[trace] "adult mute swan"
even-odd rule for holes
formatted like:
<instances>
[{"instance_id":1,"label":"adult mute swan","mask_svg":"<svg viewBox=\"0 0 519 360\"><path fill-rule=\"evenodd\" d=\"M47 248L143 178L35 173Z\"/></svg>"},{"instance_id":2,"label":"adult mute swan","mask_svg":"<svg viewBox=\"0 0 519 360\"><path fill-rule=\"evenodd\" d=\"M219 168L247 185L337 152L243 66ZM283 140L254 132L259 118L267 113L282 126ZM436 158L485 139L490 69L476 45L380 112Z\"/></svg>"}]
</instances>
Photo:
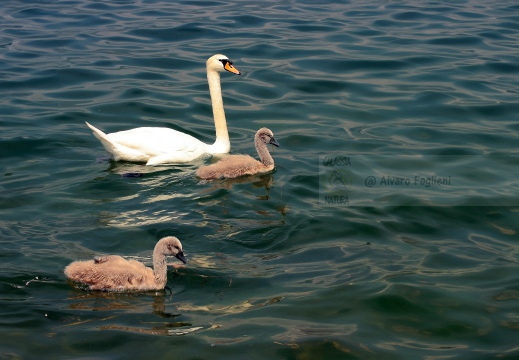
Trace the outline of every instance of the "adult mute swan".
<instances>
[{"instance_id":1,"label":"adult mute swan","mask_svg":"<svg viewBox=\"0 0 519 360\"><path fill-rule=\"evenodd\" d=\"M216 141L211 145L204 143L190 135L169 128L151 127L143 127L107 134L86 122L95 136L116 161L121 160L133 162L144 162L148 165L189 162L198 158L205 154L224 154L230 152L230 144L223 104L220 82L220 72L225 70L241 76L240 71L235 68L232 62L224 55L218 54L209 58L206 63L207 75L216 131Z\"/></svg>"},{"instance_id":2,"label":"adult mute swan","mask_svg":"<svg viewBox=\"0 0 519 360\"><path fill-rule=\"evenodd\" d=\"M100 257L96 257L92 260L86 261L74 261L65 268L64 273L70 280L88 285L91 290L96 290L117 292L147 291L164 289L167 281L166 255L174 256L184 263L186 263L181 244L177 237L170 236L162 238L158 241L154 249L153 256L153 270L137 260L127 260L117 255L112 255Z\"/></svg>"},{"instance_id":3,"label":"adult mute swan","mask_svg":"<svg viewBox=\"0 0 519 360\"><path fill-rule=\"evenodd\" d=\"M234 178L246 175L261 174L274 170L274 161L267 148L267 144L271 144L279 148L279 144L274 138L272 131L267 128L262 128L256 132L254 140L255 146L261 160L260 162L248 155L228 155L215 164L201 167L197 170L196 175L200 178L205 180L229 178Z\"/></svg>"}]
</instances>

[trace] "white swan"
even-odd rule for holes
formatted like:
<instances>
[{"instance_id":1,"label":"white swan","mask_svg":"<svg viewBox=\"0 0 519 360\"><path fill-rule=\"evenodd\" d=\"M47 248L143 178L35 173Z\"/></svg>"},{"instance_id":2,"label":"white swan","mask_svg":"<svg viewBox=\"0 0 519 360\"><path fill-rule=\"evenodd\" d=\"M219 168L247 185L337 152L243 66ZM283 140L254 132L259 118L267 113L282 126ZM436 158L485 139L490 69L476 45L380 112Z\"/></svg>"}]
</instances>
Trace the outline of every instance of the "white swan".
<instances>
[{"instance_id":1,"label":"white swan","mask_svg":"<svg viewBox=\"0 0 519 360\"><path fill-rule=\"evenodd\" d=\"M116 161L121 160L133 162L146 162L146 165L152 165L189 162L198 158L205 154L224 154L230 152L230 144L223 104L219 73L225 70L238 75L242 74L234 67L232 62L224 55L218 54L209 58L206 63L208 80L216 132L216 141L211 145L204 143L190 135L169 128L153 127L143 127L107 134L103 132L86 122L95 136Z\"/></svg>"}]
</instances>

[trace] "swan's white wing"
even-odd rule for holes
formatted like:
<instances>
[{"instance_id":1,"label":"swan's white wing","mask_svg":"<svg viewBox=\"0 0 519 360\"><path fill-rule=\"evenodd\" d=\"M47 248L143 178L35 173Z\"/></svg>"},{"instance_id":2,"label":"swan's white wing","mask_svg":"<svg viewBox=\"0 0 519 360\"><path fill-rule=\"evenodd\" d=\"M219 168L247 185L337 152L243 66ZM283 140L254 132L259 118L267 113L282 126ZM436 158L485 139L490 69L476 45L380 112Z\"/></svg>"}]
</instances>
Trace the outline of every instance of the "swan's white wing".
<instances>
[{"instance_id":1,"label":"swan's white wing","mask_svg":"<svg viewBox=\"0 0 519 360\"><path fill-rule=\"evenodd\" d=\"M168 128L142 127L129 130L113 133L107 135L111 142L116 143L125 147L146 155L150 158L149 165L163 163L185 162L193 160L207 153L208 149L208 145L190 135ZM156 157L155 161L151 161L152 157Z\"/></svg>"}]
</instances>

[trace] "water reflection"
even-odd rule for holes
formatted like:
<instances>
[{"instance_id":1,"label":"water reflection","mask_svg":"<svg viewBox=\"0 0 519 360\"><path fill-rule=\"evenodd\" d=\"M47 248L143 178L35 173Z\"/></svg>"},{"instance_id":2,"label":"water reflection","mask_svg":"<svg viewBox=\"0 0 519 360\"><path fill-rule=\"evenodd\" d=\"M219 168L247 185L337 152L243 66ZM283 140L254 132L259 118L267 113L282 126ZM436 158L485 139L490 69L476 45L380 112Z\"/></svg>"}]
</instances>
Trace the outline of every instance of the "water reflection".
<instances>
[{"instance_id":1,"label":"water reflection","mask_svg":"<svg viewBox=\"0 0 519 360\"><path fill-rule=\"evenodd\" d=\"M170 298L172 297L167 290L161 291L142 293L117 293L111 292L89 291L67 298L73 302L69 305L70 309L77 310L105 311L114 310L135 310L138 306L138 299L142 300L151 296L153 297L152 309L153 309L152 313L163 317L173 317L179 315L173 315L165 312L165 301L166 297Z\"/></svg>"},{"instance_id":2,"label":"water reflection","mask_svg":"<svg viewBox=\"0 0 519 360\"><path fill-rule=\"evenodd\" d=\"M115 174L119 175L123 177L141 177L145 175L153 174L163 172L169 172L173 171L180 172L191 169L196 170L196 168L204 163L203 160L198 160L192 163L188 164L163 165L153 166L147 166L143 164L124 162L118 162L111 160L109 162L109 167L104 171L111 174Z\"/></svg>"},{"instance_id":3,"label":"water reflection","mask_svg":"<svg viewBox=\"0 0 519 360\"><path fill-rule=\"evenodd\" d=\"M95 318L75 317L73 321L64 326L70 327L75 326L81 326L87 323L102 323L97 328L101 330L118 330L155 335L182 335L203 329L203 327L192 327L191 323L183 321L169 321L181 316L183 314L177 313L166 312L166 299L170 300L173 296L164 291L158 291L154 293L137 293L127 294L100 292L88 292L68 299L73 302L68 306L73 310L91 311L96 313L107 311L123 311L118 315L113 315L102 318ZM111 322L127 313L143 313L142 304L143 299L148 307L150 297L152 298L151 309L151 314L158 318L154 321L151 319L145 322L141 322L142 326L122 326L115 323L109 324Z\"/></svg>"},{"instance_id":4,"label":"water reflection","mask_svg":"<svg viewBox=\"0 0 519 360\"><path fill-rule=\"evenodd\" d=\"M94 324L99 330L118 330L155 335L183 335L204 329L220 328L215 324L209 326L195 326L189 321L170 321L186 315L185 313L210 313L211 317L221 315L232 315L274 304L282 301L284 297L276 297L268 299L251 300L229 305L216 305L198 306L187 303L180 303L176 305L176 313L166 311L166 300L172 299L172 295L162 291L153 293L135 293L129 294L98 292L88 292L68 299L71 303L68 308L75 311L92 311L92 317L85 315L69 317L69 322L64 327L82 326L86 324ZM126 314L145 313L150 312L156 319L147 317L145 321L140 322L141 326L119 325L120 320L116 321L117 318L121 318ZM148 308L150 296L152 298L151 311L142 309L142 299ZM112 315L105 317L95 317L95 315L109 310ZM120 312L114 315L114 311Z\"/></svg>"},{"instance_id":5,"label":"water reflection","mask_svg":"<svg viewBox=\"0 0 519 360\"><path fill-rule=\"evenodd\" d=\"M104 179L96 179L94 186L96 191L103 185L101 204L106 205L97 215L97 222L103 226L122 227L133 227L171 223L189 223L189 219L198 214L205 218L205 208L212 205L227 206L229 198L234 203L233 207L237 208L251 205L247 197L234 198L236 187L243 186L251 192L251 196L260 201L267 201L271 199L271 192L275 183L274 174L247 176L241 178L212 181L199 181L196 177L195 173L198 163L176 166L159 166L155 167L128 163L120 163L111 161L105 173L119 175L119 179L109 178L112 191L107 191ZM257 204L255 212L262 217L272 217L270 208ZM287 205L279 205L277 210L282 216L281 222L284 223L288 209ZM193 219L200 226L199 219ZM269 226L268 221L261 226ZM199 204L194 208L193 203ZM197 208L204 209L197 212ZM276 219L275 224L280 224ZM203 159L198 162L203 163Z\"/></svg>"},{"instance_id":6,"label":"water reflection","mask_svg":"<svg viewBox=\"0 0 519 360\"><path fill-rule=\"evenodd\" d=\"M253 188L265 188L265 194L256 196L258 200L270 200L270 191L274 183L274 175L272 172L271 174L255 175L247 176L231 179L227 179L211 181L201 181L200 184L206 184L210 185L209 188L203 190L201 193L205 195L219 189L224 189L229 190L233 189L233 186L243 184L251 184Z\"/></svg>"},{"instance_id":7,"label":"water reflection","mask_svg":"<svg viewBox=\"0 0 519 360\"><path fill-rule=\"evenodd\" d=\"M126 227L135 227L156 224L172 222L182 217L186 213L181 213L173 212L168 209L160 210L151 213L145 209L141 210L132 210L120 212L119 213L102 211L97 214L98 218L98 223L105 226Z\"/></svg>"}]
</instances>

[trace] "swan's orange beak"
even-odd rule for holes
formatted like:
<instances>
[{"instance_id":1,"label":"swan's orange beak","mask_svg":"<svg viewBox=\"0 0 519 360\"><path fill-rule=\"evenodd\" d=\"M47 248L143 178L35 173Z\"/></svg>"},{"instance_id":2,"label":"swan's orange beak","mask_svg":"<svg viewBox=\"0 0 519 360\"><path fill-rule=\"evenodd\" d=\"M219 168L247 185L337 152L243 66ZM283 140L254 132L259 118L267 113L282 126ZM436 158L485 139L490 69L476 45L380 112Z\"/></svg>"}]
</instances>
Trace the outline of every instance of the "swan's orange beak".
<instances>
[{"instance_id":1,"label":"swan's orange beak","mask_svg":"<svg viewBox=\"0 0 519 360\"><path fill-rule=\"evenodd\" d=\"M226 70L232 73L239 75L241 75L241 72L233 66L231 62L230 61L226 61L224 66L225 70Z\"/></svg>"}]
</instances>

